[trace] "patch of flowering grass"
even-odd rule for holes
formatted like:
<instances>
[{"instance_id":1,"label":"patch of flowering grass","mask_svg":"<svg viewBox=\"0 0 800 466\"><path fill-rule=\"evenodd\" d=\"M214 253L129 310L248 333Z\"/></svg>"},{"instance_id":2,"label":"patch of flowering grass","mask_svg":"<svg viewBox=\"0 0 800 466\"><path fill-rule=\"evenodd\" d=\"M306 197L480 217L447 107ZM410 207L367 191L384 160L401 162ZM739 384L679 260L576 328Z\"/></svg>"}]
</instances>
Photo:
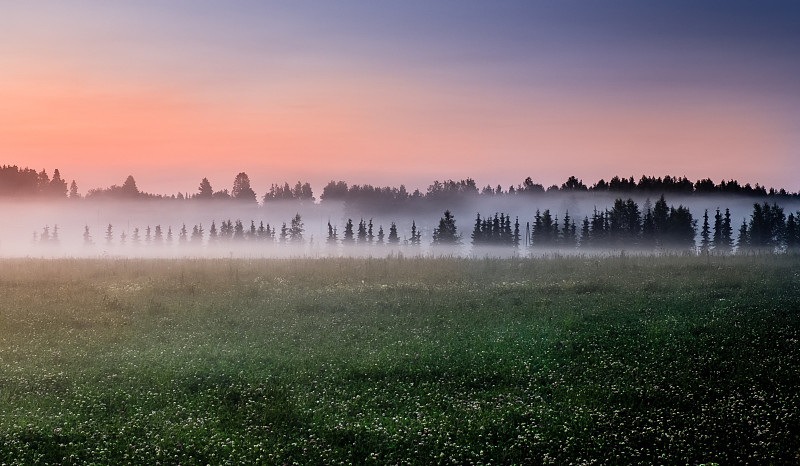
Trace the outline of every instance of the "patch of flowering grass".
<instances>
[{"instance_id":1,"label":"patch of flowering grass","mask_svg":"<svg viewBox=\"0 0 800 466\"><path fill-rule=\"evenodd\" d=\"M796 463L800 457L800 263L795 255L732 257L633 257L482 260L456 259L188 260L9 260L0 270L0 464L219 464L223 463L298 464L553 464Z\"/></svg>"}]
</instances>

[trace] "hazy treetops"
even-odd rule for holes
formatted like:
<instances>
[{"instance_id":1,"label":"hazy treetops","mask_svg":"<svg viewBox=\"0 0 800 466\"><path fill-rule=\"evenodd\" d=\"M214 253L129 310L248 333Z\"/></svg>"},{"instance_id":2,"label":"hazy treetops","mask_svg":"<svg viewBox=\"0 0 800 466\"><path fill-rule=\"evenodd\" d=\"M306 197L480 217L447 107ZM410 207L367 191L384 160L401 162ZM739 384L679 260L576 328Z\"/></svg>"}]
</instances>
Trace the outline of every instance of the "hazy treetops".
<instances>
[{"instance_id":1,"label":"hazy treetops","mask_svg":"<svg viewBox=\"0 0 800 466\"><path fill-rule=\"evenodd\" d=\"M731 194L755 196L772 196L800 198L800 193L791 193L783 189L767 188L760 185L741 184L736 180L721 180L718 184L708 178L693 182L684 177L663 176L665 177L644 176L638 179L615 176L608 181L601 179L589 186L573 175L559 186L555 185L546 188L527 176L521 183L507 187L487 185L480 189L473 178L458 180L433 180L424 193L417 189L409 193L403 184L398 187L349 184L344 180L332 181L323 187L319 197L320 201L343 201L394 204L416 199L449 200L473 196L533 195L558 192L617 193L661 195L659 194ZM147 193L138 189L133 175L129 175L120 186L115 185L105 188L90 188L85 195L85 199L154 199L233 200L247 203L285 201L316 202L311 183L298 181L292 186L288 182L273 183L259 197L246 172L240 172L234 177L231 189L225 188L215 191L207 177L201 179L196 193L159 194ZM81 198L77 182L73 179L69 184L62 176L59 169L55 169L51 178L45 168L39 171L14 165L3 165L0 169L0 197L29 197L59 199L67 198L76 199Z\"/></svg>"}]
</instances>

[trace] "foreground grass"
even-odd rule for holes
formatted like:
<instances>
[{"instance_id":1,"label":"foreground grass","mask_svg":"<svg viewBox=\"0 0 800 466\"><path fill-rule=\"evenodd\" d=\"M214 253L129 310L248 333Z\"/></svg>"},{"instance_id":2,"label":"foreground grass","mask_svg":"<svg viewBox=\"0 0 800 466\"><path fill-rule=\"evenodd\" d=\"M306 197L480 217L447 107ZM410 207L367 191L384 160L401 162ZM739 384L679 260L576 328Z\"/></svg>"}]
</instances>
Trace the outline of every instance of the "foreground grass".
<instances>
[{"instance_id":1,"label":"foreground grass","mask_svg":"<svg viewBox=\"0 0 800 466\"><path fill-rule=\"evenodd\" d=\"M183 463L414 463L419 464L558 463L798 463L800 448L800 261L796 255L716 258L694 257L516 260L421 259L211 260L0 260L0 464Z\"/></svg>"}]
</instances>

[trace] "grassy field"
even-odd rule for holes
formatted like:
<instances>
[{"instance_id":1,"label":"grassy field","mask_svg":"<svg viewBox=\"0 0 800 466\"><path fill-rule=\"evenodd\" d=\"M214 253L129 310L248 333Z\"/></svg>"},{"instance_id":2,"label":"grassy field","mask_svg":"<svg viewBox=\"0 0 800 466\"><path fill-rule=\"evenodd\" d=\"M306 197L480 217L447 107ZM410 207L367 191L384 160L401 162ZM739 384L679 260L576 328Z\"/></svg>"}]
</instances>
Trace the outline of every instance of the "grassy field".
<instances>
[{"instance_id":1,"label":"grassy field","mask_svg":"<svg viewBox=\"0 0 800 466\"><path fill-rule=\"evenodd\" d=\"M786 255L737 257L637 257L482 260L456 259L185 260L2 260L0 270L0 464L86 463L211 464L271 463L324 464L591 464L798 463L800 448L800 257Z\"/></svg>"}]
</instances>

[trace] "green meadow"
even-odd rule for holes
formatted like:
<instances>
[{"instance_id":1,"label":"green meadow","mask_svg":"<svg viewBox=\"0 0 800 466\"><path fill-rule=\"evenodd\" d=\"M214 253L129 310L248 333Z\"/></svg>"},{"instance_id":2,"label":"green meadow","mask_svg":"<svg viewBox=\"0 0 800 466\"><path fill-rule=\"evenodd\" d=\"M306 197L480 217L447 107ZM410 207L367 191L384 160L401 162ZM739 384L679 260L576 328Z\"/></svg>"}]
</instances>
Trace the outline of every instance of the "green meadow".
<instances>
[{"instance_id":1,"label":"green meadow","mask_svg":"<svg viewBox=\"0 0 800 466\"><path fill-rule=\"evenodd\" d=\"M0 261L0 464L689 464L704 463L797 464L800 460L800 256L788 254L718 257L696 256L511 259L418 258L257 260L7 259Z\"/></svg>"}]
</instances>

